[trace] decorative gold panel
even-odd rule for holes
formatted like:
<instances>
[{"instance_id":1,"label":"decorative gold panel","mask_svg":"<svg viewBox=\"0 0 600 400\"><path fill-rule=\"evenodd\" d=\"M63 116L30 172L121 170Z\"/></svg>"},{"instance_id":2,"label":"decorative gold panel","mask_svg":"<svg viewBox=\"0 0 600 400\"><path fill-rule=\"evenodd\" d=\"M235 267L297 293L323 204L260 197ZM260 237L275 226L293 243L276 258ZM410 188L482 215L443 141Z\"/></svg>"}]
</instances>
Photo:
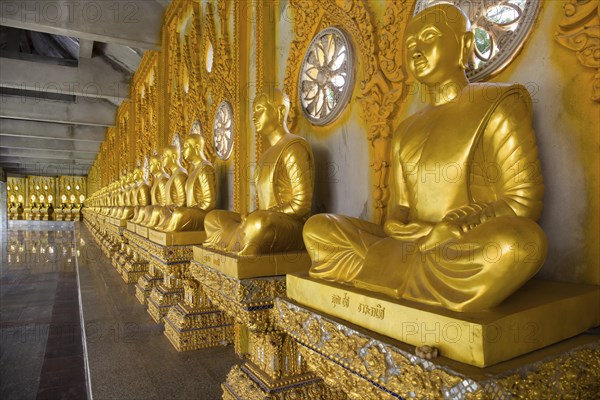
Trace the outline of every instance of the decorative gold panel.
<instances>
[{"instance_id":1,"label":"decorative gold panel","mask_svg":"<svg viewBox=\"0 0 600 400\"><path fill-rule=\"evenodd\" d=\"M86 186L86 181L85 177L71 176L60 176L58 179L58 197L55 204L59 205L63 203L68 204L78 204L82 203L82 198L85 199L87 194Z\"/></svg>"},{"instance_id":2,"label":"decorative gold panel","mask_svg":"<svg viewBox=\"0 0 600 400\"><path fill-rule=\"evenodd\" d=\"M385 215L389 196L387 185L390 161L390 145L393 131L398 122L397 117L401 102L399 101L405 94L404 84L406 77L402 67L403 50L401 45L404 28L410 15L410 10L405 1L387 0L384 18L378 23L374 19L370 4L362 0L350 0L342 2L333 0L314 1L310 0L290 0L289 4L293 11L294 17L293 25L294 37L288 57L285 76L285 91L292 101L288 124L292 128L301 116L298 101L298 79L303 58L314 35L323 28L330 26L339 26L351 36L357 56L359 93L354 100L361 104L365 123L367 127L367 136L371 145L371 167L374 186L373 197L377 222L382 222Z\"/></svg>"},{"instance_id":3,"label":"decorative gold panel","mask_svg":"<svg viewBox=\"0 0 600 400\"><path fill-rule=\"evenodd\" d=\"M56 209L57 202L56 195L56 178L51 177L29 176L27 178L27 187L28 193L26 206L31 206L33 202L39 203L42 202L48 204L50 201Z\"/></svg>"},{"instance_id":4,"label":"decorative gold panel","mask_svg":"<svg viewBox=\"0 0 600 400\"><path fill-rule=\"evenodd\" d=\"M158 140L159 128L158 123L159 109L158 98L159 76L158 68L159 52L155 51L146 51L132 81L131 97L134 105L134 121L132 134L135 159L135 166L140 166L144 164L144 159L154 154L158 149Z\"/></svg>"},{"instance_id":5,"label":"decorative gold panel","mask_svg":"<svg viewBox=\"0 0 600 400\"><path fill-rule=\"evenodd\" d=\"M15 202L22 203L23 207L27 204L27 182L26 178L8 177L7 180L7 202L10 203Z\"/></svg>"},{"instance_id":6,"label":"decorative gold panel","mask_svg":"<svg viewBox=\"0 0 600 400\"><path fill-rule=\"evenodd\" d=\"M117 111L117 118L116 147L118 154L118 160L119 176L125 174L133 169L133 158L134 154L130 144L133 141L131 133L132 124L131 111L133 103L130 101L124 101L119 107Z\"/></svg>"},{"instance_id":7,"label":"decorative gold panel","mask_svg":"<svg viewBox=\"0 0 600 400\"><path fill-rule=\"evenodd\" d=\"M559 23L558 31L555 34L555 39L563 46L573 51L578 60L583 67L591 69L592 77L592 100L596 102L600 102L600 0L568 0L563 3L564 16Z\"/></svg>"}]
</instances>

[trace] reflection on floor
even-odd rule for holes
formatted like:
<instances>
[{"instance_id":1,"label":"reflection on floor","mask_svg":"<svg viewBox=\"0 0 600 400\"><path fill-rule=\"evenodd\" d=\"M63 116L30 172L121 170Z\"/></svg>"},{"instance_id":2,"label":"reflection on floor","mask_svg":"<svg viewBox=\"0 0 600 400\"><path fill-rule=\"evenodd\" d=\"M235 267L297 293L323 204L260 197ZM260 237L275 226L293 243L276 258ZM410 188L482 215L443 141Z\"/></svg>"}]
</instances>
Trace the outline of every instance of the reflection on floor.
<instances>
[{"instance_id":1,"label":"reflection on floor","mask_svg":"<svg viewBox=\"0 0 600 400\"><path fill-rule=\"evenodd\" d=\"M231 346L178 354L162 333L162 327L155 324L135 299L132 287L125 285L91 238L82 222L10 221L8 232L2 232L2 263L0 267L0 399L89 399L88 386L94 399L218 399L222 396L220 386L231 366L238 362ZM86 332L85 347L81 335ZM86 329L81 329L81 317Z\"/></svg>"}]
</instances>

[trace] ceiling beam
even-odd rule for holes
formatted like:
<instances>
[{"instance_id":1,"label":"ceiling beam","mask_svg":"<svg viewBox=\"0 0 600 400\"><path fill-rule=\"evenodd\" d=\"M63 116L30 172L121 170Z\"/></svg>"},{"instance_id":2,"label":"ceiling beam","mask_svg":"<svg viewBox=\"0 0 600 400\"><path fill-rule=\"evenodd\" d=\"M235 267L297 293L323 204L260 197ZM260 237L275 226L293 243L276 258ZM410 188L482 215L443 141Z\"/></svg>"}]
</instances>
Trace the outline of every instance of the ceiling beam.
<instances>
[{"instance_id":1,"label":"ceiling beam","mask_svg":"<svg viewBox=\"0 0 600 400\"><path fill-rule=\"evenodd\" d=\"M73 160L85 163L93 162L97 156L94 153L84 152L54 151L50 150L24 149L6 148L0 147L0 156L9 157L29 158L33 158L33 161L41 159L51 159L59 162L63 160Z\"/></svg>"},{"instance_id":2,"label":"ceiling beam","mask_svg":"<svg viewBox=\"0 0 600 400\"><path fill-rule=\"evenodd\" d=\"M145 49L159 50L160 46L162 19L164 11L164 6L156 1L140 0L121 1L57 0L51 2L44 0L14 0L0 4L0 23L6 26L108 43L113 43Z\"/></svg>"},{"instance_id":3,"label":"ceiling beam","mask_svg":"<svg viewBox=\"0 0 600 400\"><path fill-rule=\"evenodd\" d=\"M90 141L101 142L104 140L106 128L98 126L75 125L23 120L0 118L0 135L33 138Z\"/></svg>"},{"instance_id":4,"label":"ceiling beam","mask_svg":"<svg viewBox=\"0 0 600 400\"><path fill-rule=\"evenodd\" d=\"M46 176L53 175L86 175L92 164L76 162L71 160L56 161L51 159L41 159L37 161L32 161L29 159L21 159L17 157L10 157L0 156L0 164L5 171L12 173L18 173L22 174Z\"/></svg>"},{"instance_id":5,"label":"ceiling beam","mask_svg":"<svg viewBox=\"0 0 600 400\"><path fill-rule=\"evenodd\" d=\"M34 139L11 136L7 136L0 134L0 148L11 148L47 150L64 151L90 152L96 154L99 150L100 146L100 142L62 140L42 139Z\"/></svg>"},{"instance_id":6,"label":"ceiling beam","mask_svg":"<svg viewBox=\"0 0 600 400\"><path fill-rule=\"evenodd\" d=\"M79 44L79 58L91 58L94 44L93 40L84 39L80 39Z\"/></svg>"},{"instance_id":7,"label":"ceiling beam","mask_svg":"<svg viewBox=\"0 0 600 400\"><path fill-rule=\"evenodd\" d=\"M25 96L0 96L0 117L72 124L99 126L109 127L114 126L115 122L116 106L103 100L95 99L80 99L75 103L66 102L36 98Z\"/></svg>"},{"instance_id":8,"label":"ceiling beam","mask_svg":"<svg viewBox=\"0 0 600 400\"><path fill-rule=\"evenodd\" d=\"M42 64L38 62L5 58L0 58L0 69L1 73L0 86L8 88L38 92L55 92L87 98L100 98L119 103L127 98L129 93L129 75L115 69L106 61L100 57L89 59L80 59L78 67Z\"/></svg>"}]
</instances>

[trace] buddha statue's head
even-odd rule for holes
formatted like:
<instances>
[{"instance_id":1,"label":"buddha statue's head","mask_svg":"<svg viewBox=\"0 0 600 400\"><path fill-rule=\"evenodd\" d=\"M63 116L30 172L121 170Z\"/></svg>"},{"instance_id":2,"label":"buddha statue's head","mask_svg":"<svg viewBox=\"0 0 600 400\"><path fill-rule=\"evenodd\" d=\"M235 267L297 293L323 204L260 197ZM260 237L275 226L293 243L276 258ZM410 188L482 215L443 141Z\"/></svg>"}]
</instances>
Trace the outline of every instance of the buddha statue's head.
<instances>
[{"instance_id":1,"label":"buddha statue's head","mask_svg":"<svg viewBox=\"0 0 600 400\"><path fill-rule=\"evenodd\" d=\"M470 23L465 14L456 6L449 4L439 4L425 9L413 17L407 26L405 36L406 54L408 67L415 79L427 85L442 84L451 81L466 81L465 71L473 43L474 36L470 29Z\"/></svg>"},{"instance_id":2,"label":"buddha statue's head","mask_svg":"<svg viewBox=\"0 0 600 400\"><path fill-rule=\"evenodd\" d=\"M149 168L150 174L154 175L159 173L161 170L162 165L161 163L161 159L158 155L154 155L149 158Z\"/></svg>"},{"instance_id":3,"label":"buddha statue's head","mask_svg":"<svg viewBox=\"0 0 600 400\"><path fill-rule=\"evenodd\" d=\"M143 181L144 175L144 168L141 166L139 166L135 168L133 172L133 179L135 183L140 183Z\"/></svg>"},{"instance_id":4,"label":"buddha statue's head","mask_svg":"<svg viewBox=\"0 0 600 400\"><path fill-rule=\"evenodd\" d=\"M282 129L287 130L285 122L289 111L290 105L289 98L281 90L275 89L273 91L265 92L258 96L254 102L253 113L253 120L257 133L263 135L268 135L272 132L278 129Z\"/></svg>"},{"instance_id":5,"label":"buddha statue's head","mask_svg":"<svg viewBox=\"0 0 600 400\"><path fill-rule=\"evenodd\" d=\"M166 172L171 173L179 166L180 162L180 153L178 147L173 145L169 145L163 150L162 159L162 166Z\"/></svg>"},{"instance_id":6,"label":"buddha statue's head","mask_svg":"<svg viewBox=\"0 0 600 400\"><path fill-rule=\"evenodd\" d=\"M204 152L204 148L205 142L203 136L198 134L190 134L185 140L183 144L183 157L186 162L191 163L197 162L206 159Z\"/></svg>"}]
</instances>

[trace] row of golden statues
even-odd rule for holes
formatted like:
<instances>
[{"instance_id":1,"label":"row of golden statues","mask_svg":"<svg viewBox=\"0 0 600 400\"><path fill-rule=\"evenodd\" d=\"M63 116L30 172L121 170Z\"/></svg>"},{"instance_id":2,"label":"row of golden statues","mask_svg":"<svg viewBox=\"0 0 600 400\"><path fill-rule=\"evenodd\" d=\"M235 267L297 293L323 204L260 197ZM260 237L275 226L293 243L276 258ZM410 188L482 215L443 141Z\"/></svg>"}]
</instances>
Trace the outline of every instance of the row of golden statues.
<instances>
[{"instance_id":1,"label":"row of golden statues","mask_svg":"<svg viewBox=\"0 0 600 400\"><path fill-rule=\"evenodd\" d=\"M544 262L547 250L546 236L535 222L541 214L543 186L532 122L530 96L523 86L486 83L470 84L465 75L465 67L473 42L473 35L463 14L453 6L439 5L422 12L407 27L407 67L429 93L430 104L403 122L394 135L392 155L391 198L388 217L383 227L352 217L330 214L310 216L314 179L314 161L310 145L302 138L289 132L284 124L289 105L286 95L278 91L257 97L253 109L253 120L257 133L264 136L270 146L261 157L256 170L257 210L246 215L215 209L216 203L215 169L203 154L204 140L201 135L190 135L183 144L183 160L190 167L186 170L180 162L180 150L175 146L165 147L161 157L154 156L149 161L150 176L144 180L143 168L138 169L93 195L86 203L99 212L114 218L126 219L161 232L206 231L205 247L242 256L276 253L307 248L313 261L310 277L351 285L397 298L402 298L459 311L473 311L492 308L502 302L535 274ZM454 176L439 176L439 167L455 167ZM491 85L501 94L491 101L484 94ZM487 251L498 250L502 255L487 263Z\"/></svg>"},{"instance_id":2,"label":"row of golden statues","mask_svg":"<svg viewBox=\"0 0 600 400\"><path fill-rule=\"evenodd\" d=\"M57 220L78 221L82 219L81 211L83 206L81 203L61 203L59 208L55 209L52 203L39 202L33 202L29 207L23 207L23 202L10 202L8 205L8 218L14 220Z\"/></svg>"},{"instance_id":3,"label":"row of golden statues","mask_svg":"<svg viewBox=\"0 0 600 400\"><path fill-rule=\"evenodd\" d=\"M473 366L485 368L574 336L598 324L593 298L600 298L599 288L528 282L540 269L547 255L547 238L536 222L541 214L544 189L533 126L530 94L521 84L469 83L464 73L474 39L466 16L453 5L441 4L423 10L406 26L406 66L430 97L427 105L401 123L393 135L388 215L382 226L350 216L312 213L316 165L310 143L286 128L289 99L281 90L259 95L251 107L255 132L268 144L255 168L256 210L245 215L217 208L217 171L204 154L204 136L191 133L180 146L170 145L149 160L148 171L140 167L92 195L86 202L86 221L126 282L136 283L136 296L157 323L164 322L165 335L180 352L234 341L236 352L244 358L244 367L233 367L224 386L223 399L264 398L265 393L291 391L290 398L386 398L391 392L403 397L436 398L451 392L462 398L477 398L483 391L491 398L520 393L525 385L527 393L554 393L546 376L533 386L523 377L536 369L526 360L515 370L490 371L486 378L471 378L472 369L456 372L456 364L422 368L421 361L438 355L438 349L429 347L428 334L407 340L406 327L457 327L461 339L443 338L434 342L443 356ZM507 332L518 324L540 328L533 341L520 342ZM413 356L373 335L374 331L417 347ZM599 370L586 359L599 351L597 345L580 351L577 358L597 376ZM574 365L554 356L553 364ZM564 323L556 318L557 311L570 320ZM357 331L346 321L371 331ZM167 236L187 239L165 241ZM584 303L592 312L581 311Z\"/></svg>"}]
</instances>

